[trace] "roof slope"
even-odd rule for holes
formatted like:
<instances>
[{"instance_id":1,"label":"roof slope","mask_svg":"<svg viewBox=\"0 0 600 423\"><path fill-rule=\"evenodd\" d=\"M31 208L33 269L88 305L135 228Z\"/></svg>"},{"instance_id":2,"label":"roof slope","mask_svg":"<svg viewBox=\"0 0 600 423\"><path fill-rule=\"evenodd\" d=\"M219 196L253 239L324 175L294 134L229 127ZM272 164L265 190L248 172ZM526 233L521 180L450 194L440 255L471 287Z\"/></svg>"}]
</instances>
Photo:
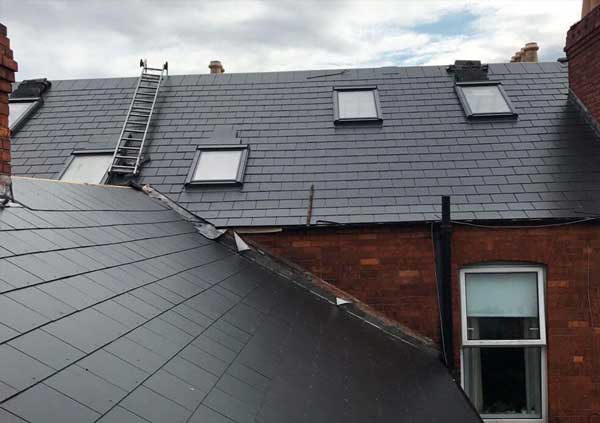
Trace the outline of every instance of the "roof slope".
<instances>
[{"instance_id":1,"label":"roof slope","mask_svg":"<svg viewBox=\"0 0 600 423\"><path fill-rule=\"evenodd\" d=\"M157 422L333 422L396 421L401 414L408 421L477 422L478 418L438 360L419 349L388 336L294 284L197 233L194 227L157 201L128 188L89 186L15 178L15 196L25 207L10 207L0 212L0 422Z\"/></svg>"},{"instance_id":2,"label":"roof slope","mask_svg":"<svg viewBox=\"0 0 600 423\"><path fill-rule=\"evenodd\" d=\"M438 219L440 195L451 195L456 219L545 218L579 216L600 189L600 143L568 99L567 67L559 63L490 65L489 79L501 81L519 115L518 120L467 121L454 89L453 76L442 67L398 67L329 71L170 76L161 89L147 151L151 159L142 170L140 182L149 184L219 226L294 225L306 223L310 186L315 184L313 219L349 223L415 221ZM43 106L13 138L13 170L15 174L52 178L57 177L73 150L113 148L121 128L137 78L54 81ZM184 187L197 146L209 143L214 128L230 125L251 149L243 187ZM382 126L335 127L333 119L332 87L343 85L377 85L384 119Z\"/></svg>"}]
</instances>

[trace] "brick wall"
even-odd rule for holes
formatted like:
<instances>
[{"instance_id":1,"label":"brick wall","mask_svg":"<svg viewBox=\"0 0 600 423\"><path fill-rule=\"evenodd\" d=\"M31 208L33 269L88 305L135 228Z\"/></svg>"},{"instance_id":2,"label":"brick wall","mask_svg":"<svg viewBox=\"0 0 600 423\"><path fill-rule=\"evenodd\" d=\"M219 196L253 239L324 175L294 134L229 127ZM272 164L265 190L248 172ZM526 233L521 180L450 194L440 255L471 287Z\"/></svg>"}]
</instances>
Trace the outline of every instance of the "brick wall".
<instances>
[{"instance_id":1,"label":"brick wall","mask_svg":"<svg viewBox=\"0 0 600 423\"><path fill-rule=\"evenodd\" d=\"M10 48L10 42L7 36L7 31L5 26L0 23L0 174L10 174L10 134L8 122L8 95L11 91L11 82L15 82L14 74L17 70L17 64L13 59L13 54Z\"/></svg>"},{"instance_id":2,"label":"brick wall","mask_svg":"<svg viewBox=\"0 0 600 423\"><path fill-rule=\"evenodd\" d=\"M244 236L264 246L273 253L287 258L325 280L335 285L402 324L436 341L439 339L438 316L433 251L429 226L424 225L417 228L413 227L407 228L392 226L358 229L321 229L313 231L286 231L281 233Z\"/></svg>"},{"instance_id":3,"label":"brick wall","mask_svg":"<svg viewBox=\"0 0 600 423\"><path fill-rule=\"evenodd\" d=\"M600 6L597 6L568 30L565 50L568 58L569 76L569 84L571 89L583 103L598 122L600 122L600 79L597 75L600 75Z\"/></svg>"},{"instance_id":4,"label":"brick wall","mask_svg":"<svg viewBox=\"0 0 600 423\"><path fill-rule=\"evenodd\" d=\"M547 266L547 313L549 400L551 423L600 423L600 226L591 224L535 229L481 229L455 225L453 236L453 301L456 355L456 366L460 365L460 300L458 274L460 268L469 264L500 261L539 263ZM325 280L334 284L407 326L439 342L439 329L433 253L429 226L418 225L411 227L392 226L364 228L292 230L274 234L245 235L250 239L310 270Z\"/></svg>"}]
</instances>

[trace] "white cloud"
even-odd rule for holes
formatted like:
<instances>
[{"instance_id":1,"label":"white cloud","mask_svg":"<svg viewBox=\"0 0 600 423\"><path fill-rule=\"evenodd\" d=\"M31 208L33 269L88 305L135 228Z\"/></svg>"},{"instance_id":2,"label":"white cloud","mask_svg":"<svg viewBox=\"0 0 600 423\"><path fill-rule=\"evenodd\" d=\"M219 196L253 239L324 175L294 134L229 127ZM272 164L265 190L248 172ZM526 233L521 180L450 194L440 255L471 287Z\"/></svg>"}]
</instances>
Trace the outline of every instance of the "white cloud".
<instances>
[{"instance_id":1,"label":"white cloud","mask_svg":"<svg viewBox=\"0 0 600 423\"><path fill-rule=\"evenodd\" d=\"M136 75L138 58L147 57L150 63L159 64L168 59L172 73L205 73L210 59L221 59L228 72L264 71L415 64L448 64L459 58L479 59L485 62L505 61L527 41L537 41L541 46L540 55L547 60L554 60L560 55L567 29L578 19L580 4L576 0L524 1L427 0L411 1L303 1L210 1L197 2L178 0L166 2L150 1L58 1L2 0L3 22L7 25L17 61L20 65L19 79L41 77L55 79ZM417 33L414 29L416 25L436 22L447 14L467 12L475 17L462 34L443 37L438 34Z\"/></svg>"}]
</instances>

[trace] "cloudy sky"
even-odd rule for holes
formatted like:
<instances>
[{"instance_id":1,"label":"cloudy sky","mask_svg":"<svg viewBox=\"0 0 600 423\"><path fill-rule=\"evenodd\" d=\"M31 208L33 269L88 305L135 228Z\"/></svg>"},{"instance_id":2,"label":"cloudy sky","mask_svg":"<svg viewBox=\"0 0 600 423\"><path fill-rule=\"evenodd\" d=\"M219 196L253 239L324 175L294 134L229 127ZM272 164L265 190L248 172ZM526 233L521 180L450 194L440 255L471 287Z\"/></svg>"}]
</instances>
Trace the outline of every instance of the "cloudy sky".
<instances>
[{"instance_id":1,"label":"cloudy sky","mask_svg":"<svg viewBox=\"0 0 600 423\"><path fill-rule=\"evenodd\" d=\"M20 66L19 79L42 77L61 79L136 75L139 58L146 57L151 65L168 60L172 74L207 73L210 59L220 59L228 72L440 64L450 64L456 59L479 59L488 63L505 61L526 42L537 41L540 45L540 60L553 61L562 56L566 31L580 16L581 0L468 0L324 1L298 0L248 1L122 0L0 0L0 20L7 26L15 56Z\"/></svg>"}]
</instances>

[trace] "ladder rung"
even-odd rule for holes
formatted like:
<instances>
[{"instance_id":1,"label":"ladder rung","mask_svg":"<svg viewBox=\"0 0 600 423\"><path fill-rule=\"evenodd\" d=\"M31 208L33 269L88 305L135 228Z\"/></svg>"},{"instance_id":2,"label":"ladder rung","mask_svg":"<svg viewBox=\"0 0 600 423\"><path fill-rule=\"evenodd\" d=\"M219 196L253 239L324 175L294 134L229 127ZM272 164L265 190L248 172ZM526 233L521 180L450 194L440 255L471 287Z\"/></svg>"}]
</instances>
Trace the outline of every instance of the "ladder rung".
<instances>
[{"instance_id":1,"label":"ladder rung","mask_svg":"<svg viewBox=\"0 0 600 423\"><path fill-rule=\"evenodd\" d=\"M119 159L136 160L137 158L137 156L130 156L116 155L115 158Z\"/></svg>"},{"instance_id":2,"label":"ladder rung","mask_svg":"<svg viewBox=\"0 0 600 423\"><path fill-rule=\"evenodd\" d=\"M148 100L140 99L137 98L133 101L148 103L153 103L153 101L152 100Z\"/></svg>"},{"instance_id":3,"label":"ladder rung","mask_svg":"<svg viewBox=\"0 0 600 423\"><path fill-rule=\"evenodd\" d=\"M145 74L145 75L141 77L142 82L143 81L145 80L149 81L156 82L160 80L160 76L157 76L149 74Z\"/></svg>"},{"instance_id":4,"label":"ladder rung","mask_svg":"<svg viewBox=\"0 0 600 423\"><path fill-rule=\"evenodd\" d=\"M112 169L118 168L119 169L135 169L135 166L121 165L112 165Z\"/></svg>"},{"instance_id":5,"label":"ladder rung","mask_svg":"<svg viewBox=\"0 0 600 423\"><path fill-rule=\"evenodd\" d=\"M147 73L143 73L142 76L145 77L160 78L161 75L157 74Z\"/></svg>"},{"instance_id":6,"label":"ladder rung","mask_svg":"<svg viewBox=\"0 0 600 423\"><path fill-rule=\"evenodd\" d=\"M154 97L155 94L151 93L153 94L149 93L137 92L136 96L137 95L140 95Z\"/></svg>"},{"instance_id":7,"label":"ladder rung","mask_svg":"<svg viewBox=\"0 0 600 423\"><path fill-rule=\"evenodd\" d=\"M143 133L146 131L141 130L125 129L125 132Z\"/></svg>"},{"instance_id":8,"label":"ladder rung","mask_svg":"<svg viewBox=\"0 0 600 423\"><path fill-rule=\"evenodd\" d=\"M133 105L132 110L136 109L134 110L139 110L148 111L148 112L152 111L152 108L142 107L138 106L134 106Z\"/></svg>"},{"instance_id":9,"label":"ladder rung","mask_svg":"<svg viewBox=\"0 0 600 423\"><path fill-rule=\"evenodd\" d=\"M149 112L148 114L144 114L139 112L130 112L130 116L143 117L148 117L150 116Z\"/></svg>"},{"instance_id":10,"label":"ladder rung","mask_svg":"<svg viewBox=\"0 0 600 423\"><path fill-rule=\"evenodd\" d=\"M158 71L162 72L164 70L161 68L156 68L146 67L145 70L151 70Z\"/></svg>"},{"instance_id":11,"label":"ladder rung","mask_svg":"<svg viewBox=\"0 0 600 423\"><path fill-rule=\"evenodd\" d=\"M118 148L118 149L129 150L134 150L138 151L142 148L138 147L133 147L121 146L119 147Z\"/></svg>"}]
</instances>

